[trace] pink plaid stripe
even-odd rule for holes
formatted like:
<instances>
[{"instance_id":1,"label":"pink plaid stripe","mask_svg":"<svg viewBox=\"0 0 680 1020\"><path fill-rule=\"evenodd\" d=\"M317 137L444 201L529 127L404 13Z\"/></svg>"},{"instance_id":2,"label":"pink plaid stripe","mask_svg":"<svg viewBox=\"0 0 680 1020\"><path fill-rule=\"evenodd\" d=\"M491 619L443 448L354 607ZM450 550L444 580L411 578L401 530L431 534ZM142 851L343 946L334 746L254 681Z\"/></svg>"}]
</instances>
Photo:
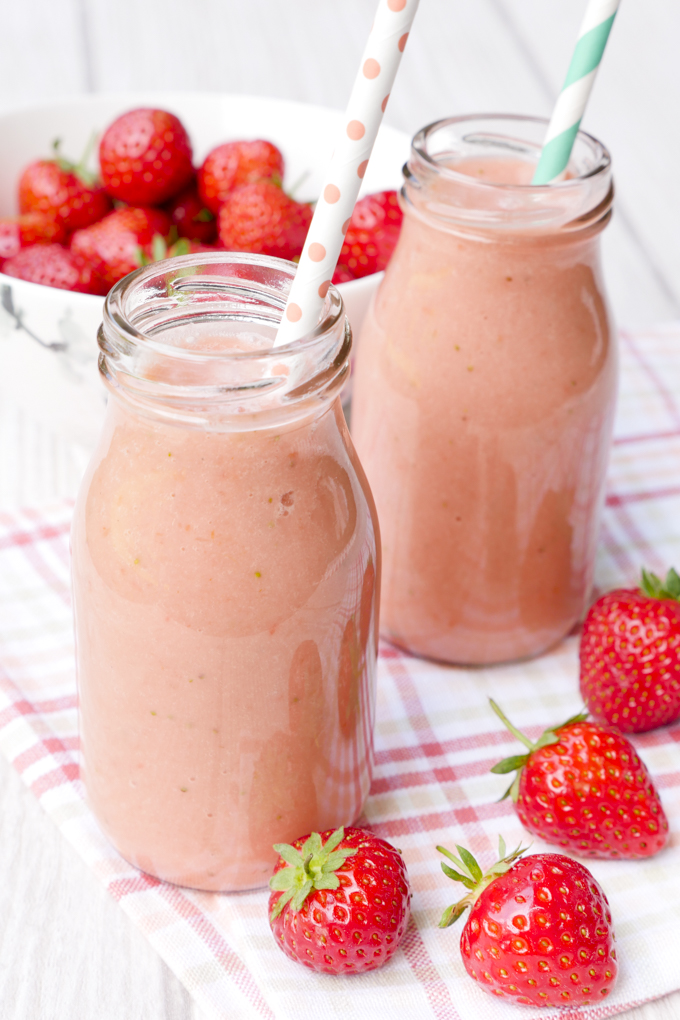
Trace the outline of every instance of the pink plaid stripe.
<instances>
[{"instance_id":1,"label":"pink plaid stripe","mask_svg":"<svg viewBox=\"0 0 680 1020\"><path fill-rule=\"evenodd\" d=\"M400 952L383 972L341 981L312 975L286 960L271 940L266 919L266 890L224 897L171 887L133 869L109 846L84 803L79 778L68 573L69 506L0 515L0 747L70 840L207 1011L216 1017L292 1020L408 1016L418 1020L500 1020L518 1016L515 1009L480 992L464 974L457 950L459 931L438 931L437 918L456 893L439 870L434 844L464 842L486 862L492 859L499 829L510 843L523 835L510 803L498 801L505 782L488 771L493 763L517 747L488 711L488 695L498 698L521 727L533 735L579 706L575 635L540 660L488 671L446 668L412 658L385 644L380 650L374 780L364 819L376 832L397 843L403 851L414 886L413 918ZM642 561L658 571L680 558L680 406L680 326L624 335L621 398L596 575L598 589L635 582ZM676 836L671 847L649 863L593 862L592 869L607 891L619 930L621 979L612 999L593 1009L561 1012L554 1017L605 1017L680 987L676 955L677 935L667 904L680 901L680 842ZM680 826L680 725L641 736L635 742L657 781L673 828ZM650 959L643 946L652 939L660 958ZM546 1018L544 1010L521 1014Z\"/></svg>"}]
</instances>

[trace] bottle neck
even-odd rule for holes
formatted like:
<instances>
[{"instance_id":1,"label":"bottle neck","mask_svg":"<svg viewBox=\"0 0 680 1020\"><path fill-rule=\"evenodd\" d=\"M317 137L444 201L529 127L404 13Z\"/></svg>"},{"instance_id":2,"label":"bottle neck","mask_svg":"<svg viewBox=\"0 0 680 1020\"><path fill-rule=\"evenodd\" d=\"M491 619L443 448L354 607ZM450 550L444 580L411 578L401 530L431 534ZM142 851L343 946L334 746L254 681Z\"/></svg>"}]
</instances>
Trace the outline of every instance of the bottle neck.
<instances>
[{"instance_id":1,"label":"bottle neck","mask_svg":"<svg viewBox=\"0 0 680 1020\"><path fill-rule=\"evenodd\" d=\"M281 260L225 253L184 257L148 265L114 287L106 301L102 326L99 331L100 371L109 390L131 410L142 415L178 425L217 431L248 431L276 428L321 415L339 394L348 374L351 332L339 293L330 287L322 317L315 331L297 342L276 348L272 347L295 267Z\"/></svg>"},{"instance_id":2,"label":"bottle neck","mask_svg":"<svg viewBox=\"0 0 680 1020\"><path fill-rule=\"evenodd\" d=\"M471 118L454 118L429 126L415 136L409 161L404 168L403 198L407 211L438 229L487 240L515 240L519 237L541 237L582 238L599 233L610 219L614 194L609 155L598 141L580 132L566 179L543 186L532 186L531 181L539 153L544 124L540 119L498 116Z\"/></svg>"}]
</instances>

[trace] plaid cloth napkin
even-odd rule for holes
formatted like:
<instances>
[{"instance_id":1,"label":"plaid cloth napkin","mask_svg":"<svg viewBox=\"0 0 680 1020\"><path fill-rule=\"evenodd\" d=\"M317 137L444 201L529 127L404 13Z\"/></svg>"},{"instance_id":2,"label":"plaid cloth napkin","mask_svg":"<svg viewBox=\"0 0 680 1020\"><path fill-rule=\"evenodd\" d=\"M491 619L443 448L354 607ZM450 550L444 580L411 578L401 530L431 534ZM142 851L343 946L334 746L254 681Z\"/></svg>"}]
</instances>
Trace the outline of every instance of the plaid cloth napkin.
<instances>
[{"instance_id":1,"label":"plaid cloth napkin","mask_svg":"<svg viewBox=\"0 0 680 1020\"><path fill-rule=\"evenodd\" d=\"M85 804L79 777L68 552L70 506L0 514L0 747L62 831L211 1017L239 1020L261 1017L279 1020L393 1020L501 1020L512 1017L604 1017L680 988L680 724L633 739L657 782L674 832L670 847L647 862L587 862L610 899L618 941L620 979L609 1001L583 1010L521 1010L485 994L465 975L457 948L462 922L443 932L436 927L442 909L457 897L456 887L441 874L435 844L465 844L488 866L494 859L499 830L511 846L525 836L508 801L497 803L507 780L489 773L492 763L520 749L488 709L487 697L495 696L518 726L533 736L579 709L576 637L536 661L501 668L471 670L441 667L383 646L380 657L375 776L365 816L376 832L402 848L414 888L413 920L401 948L387 967L369 975L337 979L313 974L284 958L268 930L265 890L224 896L194 892L161 883L130 867L107 842ZM596 579L599 590L636 581L642 563L660 573L673 562L680 568L680 395L680 324L676 324L622 335L622 388ZM534 851L550 849L534 841Z\"/></svg>"}]
</instances>

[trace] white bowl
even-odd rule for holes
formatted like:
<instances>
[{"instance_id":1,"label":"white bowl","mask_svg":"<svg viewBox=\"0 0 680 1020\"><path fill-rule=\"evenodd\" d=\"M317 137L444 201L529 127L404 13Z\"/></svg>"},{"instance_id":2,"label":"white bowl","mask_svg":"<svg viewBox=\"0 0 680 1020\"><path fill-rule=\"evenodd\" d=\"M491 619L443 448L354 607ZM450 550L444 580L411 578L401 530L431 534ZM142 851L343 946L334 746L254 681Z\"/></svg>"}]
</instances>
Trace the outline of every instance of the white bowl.
<instances>
[{"instance_id":1,"label":"white bowl","mask_svg":"<svg viewBox=\"0 0 680 1020\"><path fill-rule=\"evenodd\" d=\"M0 375L0 507L25 504L74 494L101 425L106 395L98 376L96 333L101 319L103 299L29 283L0 274L0 350L4 369ZM337 132L342 124L343 112L289 101L234 95L152 92L90 96L20 109L0 115L0 216L15 215L17 180L24 166L35 159L48 157L53 139L61 138L63 153L78 159L93 131L100 133L123 111L147 105L170 110L179 116L191 136L196 166L216 144L231 139L260 137L273 141L285 155L287 187L308 173L295 197L311 201L318 196ZM383 126L362 186L362 193L400 188L402 166L409 154L409 136ZM339 286L355 336L381 273Z\"/></svg>"}]
</instances>

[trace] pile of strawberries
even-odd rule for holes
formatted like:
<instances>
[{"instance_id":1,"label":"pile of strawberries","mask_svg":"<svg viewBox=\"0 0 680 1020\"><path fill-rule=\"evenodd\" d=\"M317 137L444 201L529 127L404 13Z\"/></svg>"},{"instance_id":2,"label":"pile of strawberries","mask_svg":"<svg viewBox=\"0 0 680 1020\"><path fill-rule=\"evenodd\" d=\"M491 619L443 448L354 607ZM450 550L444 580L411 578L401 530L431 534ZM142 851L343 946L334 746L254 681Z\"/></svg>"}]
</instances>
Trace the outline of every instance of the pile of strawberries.
<instances>
[{"instance_id":1,"label":"pile of strawberries","mask_svg":"<svg viewBox=\"0 0 680 1020\"><path fill-rule=\"evenodd\" d=\"M191 141L181 121L170 112L146 108L129 111L115 120L103 134L99 147L100 178L86 171L87 154L77 166L62 157L56 142L54 158L35 161L24 169L18 184L19 217L0 219L0 270L7 275L58 288L104 296L119 279L148 262L191 252L222 250L257 253L296 261L301 253L312 216L311 204L298 202L283 190L284 160L279 148L265 140L225 142L211 151L198 169L194 168ZM334 282L346 282L384 269L398 238L402 216L395 191L372 194L358 202L349 224Z\"/></svg>"},{"instance_id":2,"label":"pile of strawberries","mask_svg":"<svg viewBox=\"0 0 680 1020\"><path fill-rule=\"evenodd\" d=\"M464 887L462 898L444 910L439 927L446 928L470 910L459 941L463 967L484 991L519 1005L560 1007L602 1003L615 985L618 969L613 922L607 896L586 867L566 854L603 859L645 859L664 849L670 837L668 821L652 778L626 734L644 732L680 719L680 576L671 568L664 580L644 570L639 589L618 589L595 601L584 622L580 646L581 692L588 708L560 725L547 728L534 742L518 730L493 700L490 706L524 749L492 767L493 774L515 774L507 790L523 828L563 852L528 854L521 846L509 853L500 837L498 859L484 872L468 849L456 844L457 854L437 846L448 861L440 863L446 876ZM367 830L339 829L274 846L279 856L270 884L270 925L281 949L292 959L323 973L359 973L385 964L408 929L411 894L408 876L399 851Z\"/></svg>"}]
</instances>

